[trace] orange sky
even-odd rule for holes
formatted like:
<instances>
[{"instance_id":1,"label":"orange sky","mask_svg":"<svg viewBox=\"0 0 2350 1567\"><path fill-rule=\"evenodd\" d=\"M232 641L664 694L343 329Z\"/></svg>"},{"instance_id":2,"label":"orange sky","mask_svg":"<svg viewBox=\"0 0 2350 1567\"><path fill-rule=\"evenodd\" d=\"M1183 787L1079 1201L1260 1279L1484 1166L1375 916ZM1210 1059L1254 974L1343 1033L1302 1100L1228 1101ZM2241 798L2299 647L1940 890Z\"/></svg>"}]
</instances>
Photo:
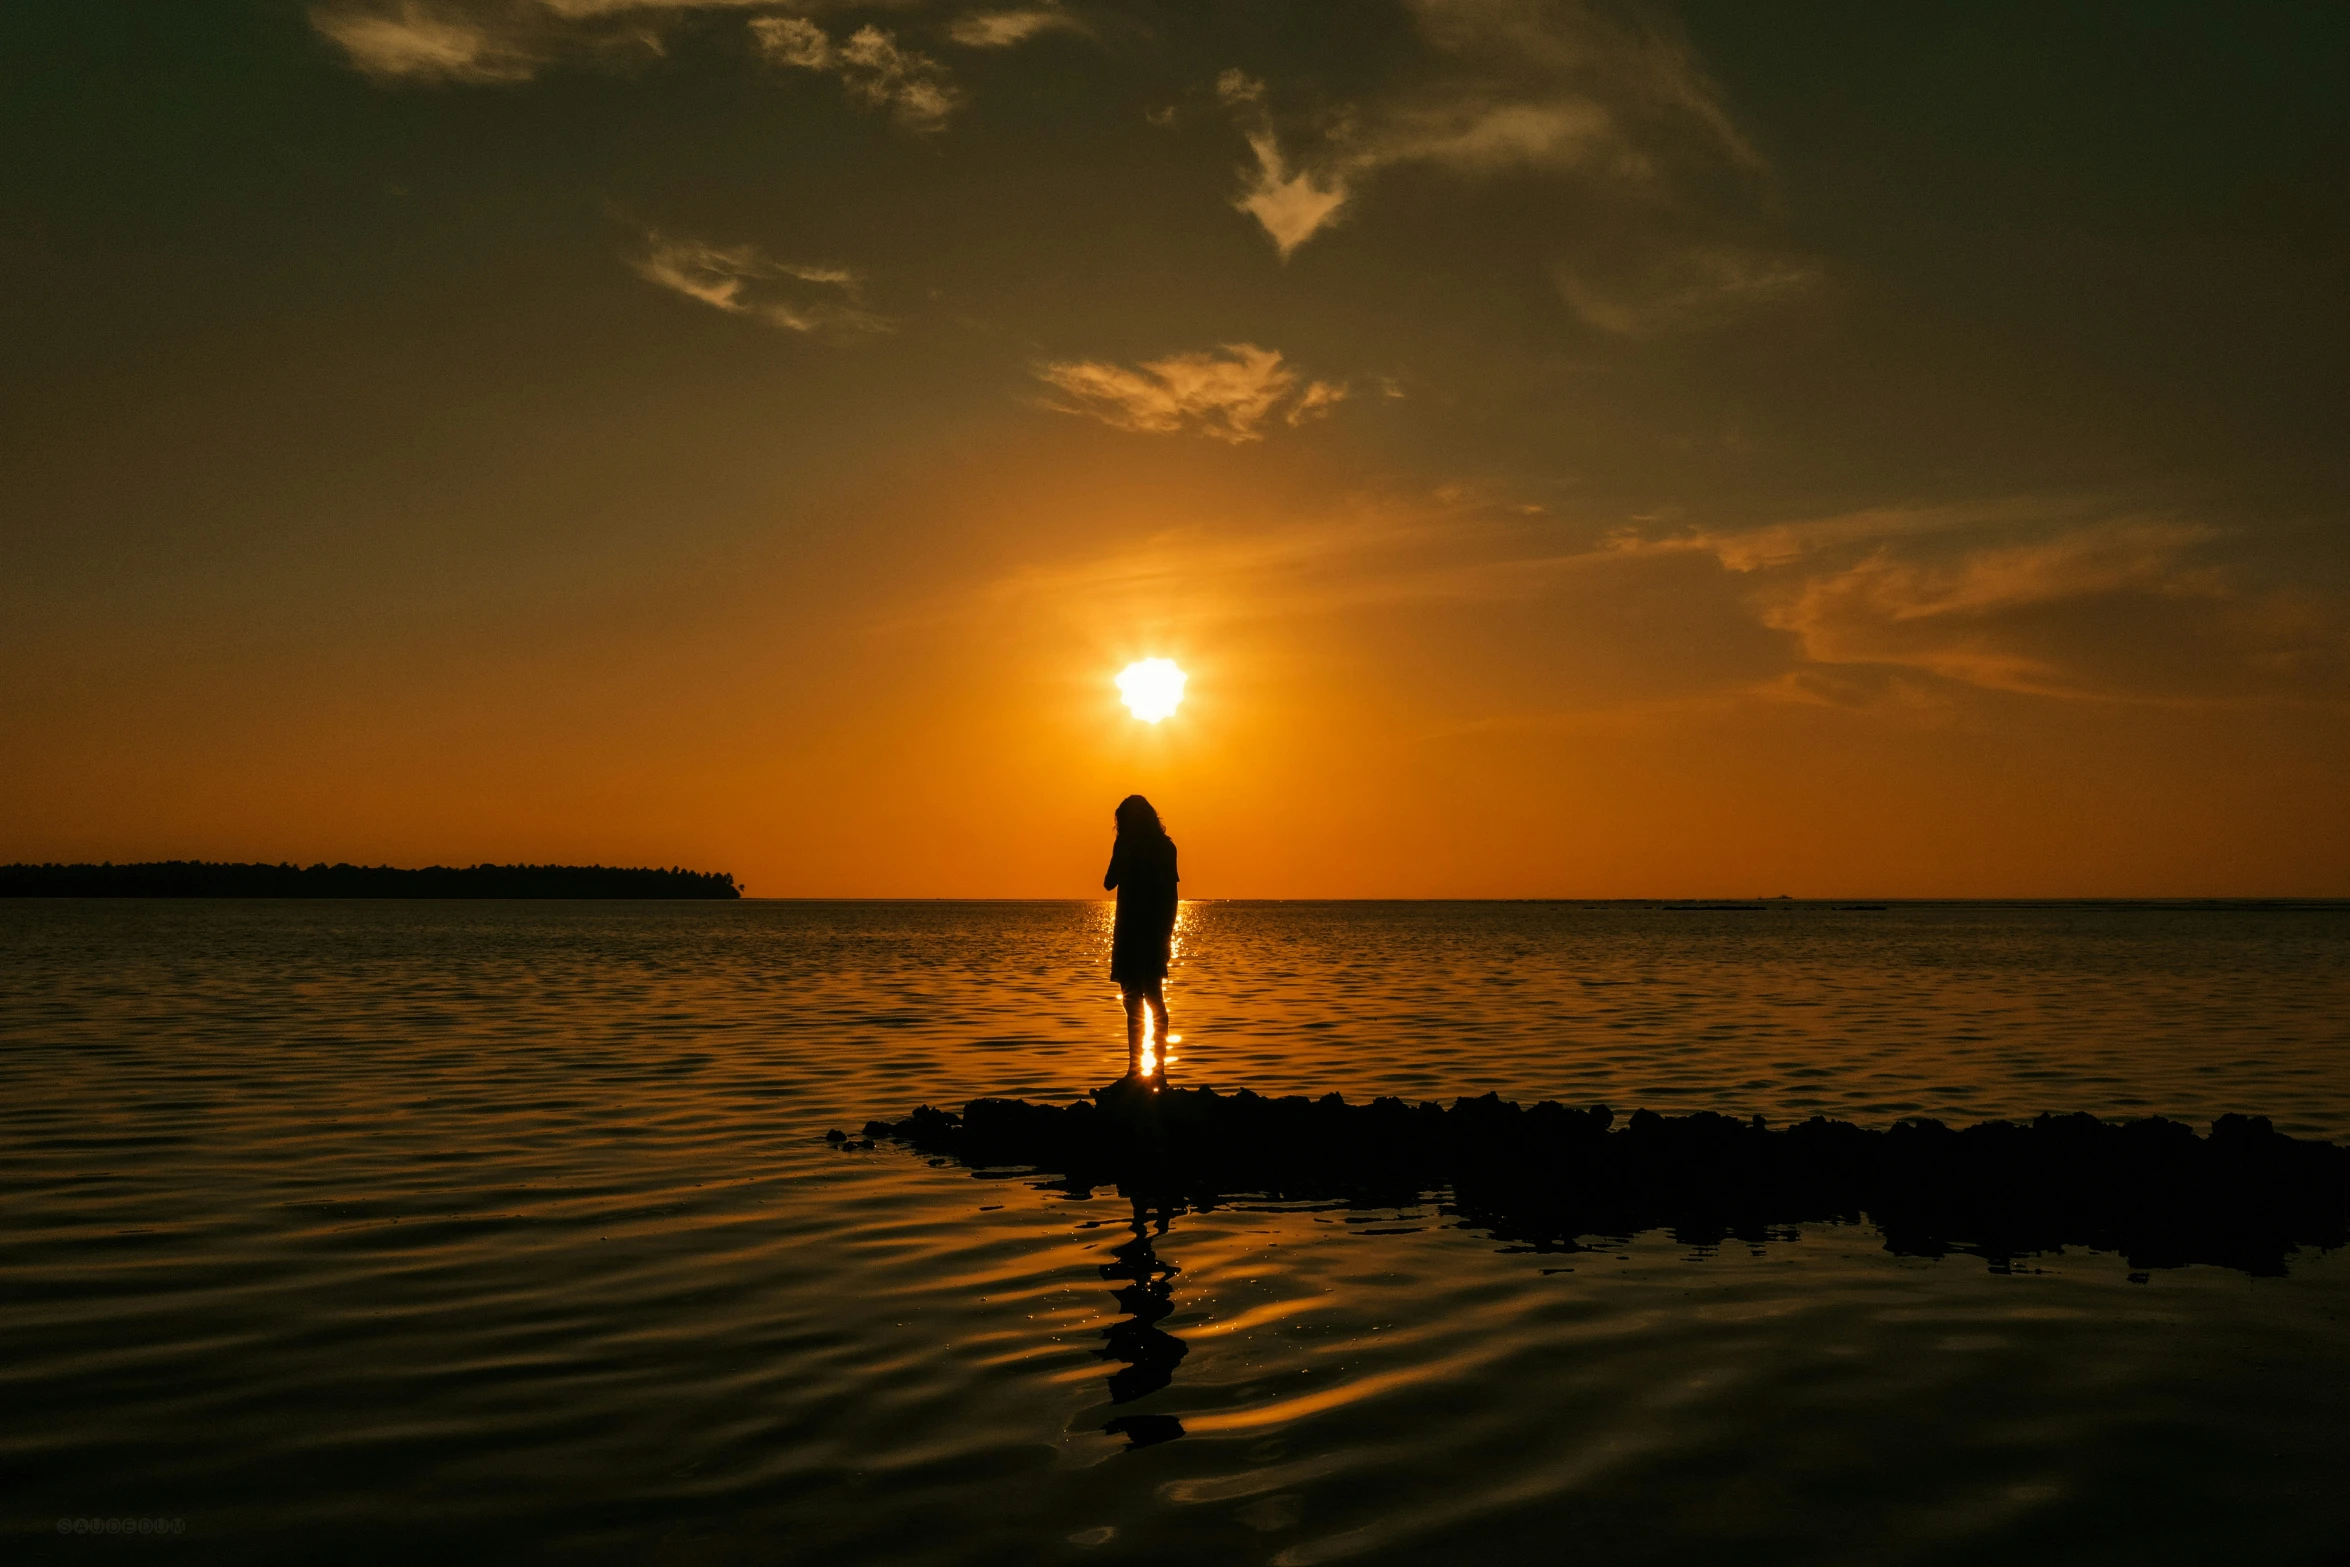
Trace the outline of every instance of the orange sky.
<instances>
[{"instance_id":1,"label":"orange sky","mask_svg":"<svg viewBox=\"0 0 2350 1567\"><path fill-rule=\"evenodd\" d=\"M1734 6L1626 10L1435 0L1353 10L1349 30L1190 9L352 3L180 21L149 48L64 17L7 245L11 520L5 537L0 858L597 861L729 869L763 895L1076 896L1097 888L1116 798L1139 789L1161 805L1197 896L2338 895L2350 889L2350 654L2338 368L2345 343L2338 25L2210 21L2119 41L2176 69L2081 88L2051 66L2117 44L2080 21L2038 39L2036 62L1915 18L1759 27ZM1192 674L1183 709L1155 728L1128 717L1110 680L1139 656L1172 656Z\"/></svg>"}]
</instances>

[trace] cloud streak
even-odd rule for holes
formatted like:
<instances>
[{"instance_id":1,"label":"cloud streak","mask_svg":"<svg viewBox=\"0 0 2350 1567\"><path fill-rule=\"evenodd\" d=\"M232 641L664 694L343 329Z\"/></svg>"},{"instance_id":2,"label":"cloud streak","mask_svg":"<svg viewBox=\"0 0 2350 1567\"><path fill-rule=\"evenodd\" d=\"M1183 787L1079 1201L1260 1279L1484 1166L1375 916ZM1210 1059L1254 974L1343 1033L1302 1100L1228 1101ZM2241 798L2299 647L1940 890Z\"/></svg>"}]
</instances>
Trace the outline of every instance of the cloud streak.
<instances>
[{"instance_id":1,"label":"cloud streak","mask_svg":"<svg viewBox=\"0 0 2350 1567\"><path fill-rule=\"evenodd\" d=\"M1176 605L1196 624L1228 624L1407 606L1460 614L1537 613L1569 627L1624 601L1700 606L1704 619L1675 622L1672 642L1731 649L1675 699L1720 703L1796 701L1938 713L1967 691L2060 702L2202 706L2280 703L2338 709L2350 703L2350 629L2336 610L2215 564L2225 531L2176 518L2134 516L2027 497L1974 506L1892 507L1755 528L1654 539L1616 532L1578 549L1531 551L1552 531L1501 500L1448 490L1424 504L1360 504L1324 521L1239 536L1192 530L1102 557L1020 572L995 592L1058 601L1116 620L1140 605ZM1691 592L1709 562L1742 591ZM1634 619L1595 634L1618 638L1646 623Z\"/></svg>"},{"instance_id":2,"label":"cloud streak","mask_svg":"<svg viewBox=\"0 0 2350 1567\"><path fill-rule=\"evenodd\" d=\"M2225 531L2179 518L2103 513L2085 503L2020 498L1991 505L1885 509L1719 534L1699 532L1659 539L1614 534L1602 549L1625 558L1691 553L1712 555L1724 569L1754 579L1750 601L1763 624L1790 635L1803 665L1814 670L1912 672L1979 689L2067 700L2180 702L2302 700L2338 703L2350 694L2350 632L2319 606L2216 563ZM1798 678L1788 693L1815 697L1822 687Z\"/></svg>"},{"instance_id":3,"label":"cloud streak","mask_svg":"<svg viewBox=\"0 0 2350 1567\"><path fill-rule=\"evenodd\" d=\"M1057 9L1033 7L1029 8L972 12L957 19L948 30L953 42L968 48L989 49L1007 48L1052 31L1083 31L1082 26L1066 12Z\"/></svg>"},{"instance_id":4,"label":"cloud streak","mask_svg":"<svg viewBox=\"0 0 2350 1567\"><path fill-rule=\"evenodd\" d=\"M1408 6L1429 56L1413 78L1288 128L1278 128L1269 85L1234 68L1218 78L1217 95L1242 130L1253 160L1234 206L1256 219L1284 258L1338 219L1366 182L1383 170L1416 163L1468 178L1531 169L1577 176L1592 184L1653 198L1684 167L1760 172L1762 164L1677 35L1592 6L1523 0L1412 0Z\"/></svg>"},{"instance_id":5,"label":"cloud streak","mask_svg":"<svg viewBox=\"0 0 2350 1567\"><path fill-rule=\"evenodd\" d=\"M860 335L890 330L892 322L864 308L860 280L847 268L786 262L763 255L755 245L716 246L695 240L649 234L644 251L630 261L633 268L650 282L724 312L748 317L799 334Z\"/></svg>"},{"instance_id":6,"label":"cloud streak","mask_svg":"<svg viewBox=\"0 0 2350 1567\"><path fill-rule=\"evenodd\" d=\"M2208 530L2161 523L2115 523L2075 530L2032 542L1972 549L1952 561L1907 561L1886 547L1835 571L1805 578L1765 607L1764 623L1796 635L1806 659L1818 664L1907 667L1987 689L2065 698L2114 694L2072 632L2081 611L2102 606L2108 626L2181 618L2148 614L2168 601L2221 601L2229 595L2212 573L2187 567L2186 552L2209 537Z\"/></svg>"},{"instance_id":7,"label":"cloud streak","mask_svg":"<svg viewBox=\"0 0 2350 1567\"><path fill-rule=\"evenodd\" d=\"M1467 545L1496 548L1490 521L1459 508L1396 508L1350 500L1327 516L1276 528L1235 533L1201 527L1175 530L1110 553L1029 565L994 581L976 600L966 593L933 603L915 619L957 619L988 603L1012 603L1044 613L1060 612L1105 629L1132 624L1139 618L1174 613L1195 631L1415 604L1480 602L1492 596L1495 584L1446 569L1444 559Z\"/></svg>"},{"instance_id":8,"label":"cloud streak","mask_svg":"<svg viewBox=\"0 0 2350 1567\"><path fill-rule=\"evenodd\" d=\"M1509 175L1543 175L1564 186L1554 219L1532 218L1529 238L1549 222L1550 274L1571 317L1595 332L1628 340L1707 329L1807 292L1821 280L1819 265L1769 244L1768 171L1677 31L1637 13L1562 0L1405 0L1421 47L1398 65L1394 80L1312 113L1280 112L1285 101L1310 97L1310 85L1269 83L1234 67L1217 78L1216 97L1248 149L1232 205L1255 222L1283 261L1354 214L1392 172L1417 168L1469 186Z\"/></svg>"},{"instance_id":9,"label":"cloud streak","mask_svg":"<svg viewBox=\"0 0 2350 1567\"><path fill-rule=\"evenodd\" d=\"M1083 415L1129 432L1163 434L1191 431L1235 444L1263 439L1265 423L1277 414L1292 427L1324 416L1348 394L1343 384L1301 380L1278 352L1242 342L1211 351L1177 354L1131 367L1096 361L1059 361L1038 366L1035 373L1063 397L1046 405L1058 411Z\"/></svg>"},{"instance_id":10,"label":"cloud streak","mask_svg":"<svg viewBox=\"0 0 2350 1567\"><path fill-rule=\"evenodd\" d=\"M544 59L517 30L492 27L461 8L403 0L398 4L319 6L309 13L315 30L341 47L357 71L383 83L501 83L528 80Z\"/></svg>"},{"instance_id":11,"label":"cloud streak","mask_svg":"<svg viewBox=\"0 0 2350 1567\"><path fill-rule=\"evenodd\" d=\"M308 12L314 30L340 47L357 71L385 85L479 84L525 82L556 61L613 54L662 55L669 35L697 14L760 11L745 24L753 53L773 65L829 75L839 80L853 102L888 111L899 126L922 133L942 128L961 99L948 71L937 59L902 44L894 33L867 23L836 39L806 13L835 9L821 0L784 9L772 0L326 0ZM972 13L949 29L957 42L998 48L1053 26L1076 25L1055 10L1030 10Z\"/></svg>"},{"instance_id":12,"label":"cloud streak","mask_svg":"<svg viewBox=\"0 0 2350 1567\"><path fill-rule=\"evenodd\" d=\"M1554 283L1571 311L1587 325L1614 336L1640 338L1716 324L1746 311L1807 290L1820 280L1820 268L1807 262L1756 247L1720 242L1665 249L1610 266L1587 259L1560 262L1553 270Z\"/></svg>"}]
</instances>

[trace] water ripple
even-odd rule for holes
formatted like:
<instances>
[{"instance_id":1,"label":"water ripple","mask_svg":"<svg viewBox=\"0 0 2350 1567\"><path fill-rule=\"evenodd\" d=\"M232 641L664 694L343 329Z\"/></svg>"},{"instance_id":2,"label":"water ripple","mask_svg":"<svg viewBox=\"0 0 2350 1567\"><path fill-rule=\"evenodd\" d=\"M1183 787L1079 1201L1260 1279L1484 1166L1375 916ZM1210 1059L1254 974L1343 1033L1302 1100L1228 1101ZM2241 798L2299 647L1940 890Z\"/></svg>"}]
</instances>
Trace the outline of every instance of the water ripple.
<instances>
[{"instance_id":1,"label":"water ripple","mask_svg":"<svg viewBox=\"0 0 2350 1567\"><path fill-rule=\"evenodd\" d=\"M430 1550L501 1560L1391 1562L1550 1559L1571 1544L1621 1561L2340 1560L2350 1544L2331 1499L2346 1345L2344 1259L2305 1256L2280 1280L2185 1268L2135 1280L2117 1258L2072 1252L2013 1269L1893 1256L1865 1225L1706 1248L1654 1233L1563 1255L1502 1246L1444 1208L1242 1201L1166 1215L1016 1173L948 1169L893 1149L834 1151L823 1130L983 1093L1070 1096L1118 1070L1124 1051L1096 905L0 904L0 1332L0 1444L19 1534L77 1516L183 1516L174 1554L199 1560L406 1560ZM1547 1098L1771 1115L2267 1112L2296 1135L2350 1136L2350 919L2343 912L1941 907L1722 914L1563 905L1188 905L1171 993L1181 1075L1231 1088Z\"/></svg>"}]
</instances>

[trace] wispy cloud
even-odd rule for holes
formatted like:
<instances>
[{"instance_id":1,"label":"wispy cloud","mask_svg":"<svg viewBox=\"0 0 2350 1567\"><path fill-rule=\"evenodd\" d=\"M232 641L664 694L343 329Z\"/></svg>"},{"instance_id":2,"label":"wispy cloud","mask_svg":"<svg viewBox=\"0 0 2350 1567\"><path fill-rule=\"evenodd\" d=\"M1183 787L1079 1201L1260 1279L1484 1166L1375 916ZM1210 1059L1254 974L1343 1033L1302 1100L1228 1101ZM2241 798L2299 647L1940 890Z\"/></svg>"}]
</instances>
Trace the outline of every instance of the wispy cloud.
<instances>
[{"instance_id":1,"label":"wispy cloud","mask_svg":"<svg viewBox=\"0 0 2350 1567\"><path fill-rule=\"evenodd\" d=\"M1552 274L1562 297L1579 320L1601 331L1624 337L1645 337L1712 324L1752 308L1808 289L1820 279L1820 269L1808 261L1764 249L1718 242L1663 249L1609 265L1587 257L1559 262Z\"/></svg>"},{"instance_id":2,"label":"wispy cloud","mask_svg":"<svg viewBox=\"0 0 2350 1567\"><path fill-rule=\"evenodd\" d=\"M1336 165L1318 174L1293 169L1283 152L1265 104L1265 85L1235 69L1224 72L1216 85L1220 100L1239 113L1250 126L1246 139L1256 162L1233 206L1256 219L1284 259L1336 217L1348 198L1347 170Z\"/></svg>"},{"instance_id":3,"label":"wispy cloud","mask_svg":"<svg viewBox=\"0 0 2350 1567\"><path fill-rule=\"evenodd\" d=\"M1318 381L1301 383L1279 352L1243 343L1212 351L1178 354L1132 367L1093 361L1050 362L1037 367L1036 374L1067 400L1047 404L1059 411L1089 416L1120 429L1141 433L1172 433L1189 430L1236 444L1262 439L1262 425L1278 411L1293 426L1324 415L1347 395L1344 385Z\"/></svg>"},{"instance_id":4,"label":"wispy cloud","mask_svg":"<svg viewBox=\"0 0 2350 1567\"><path fill-rule=\"evenodd\" d=\"M1338 216L1349 194L1342 179L1326 183L1316 175L1289 169L1270 130L1250 136L1250 146L1257 159L1256 173L1234 205L1258 220L1283 259Z\"/></svg>"},{"instance_id":5,"label":"wispy cloud","mask_svg":"<svg viewBox=\"0 0 2350 1567\"><path fill-rule=\"evenodd\" d=\"M775 64L837 76L853 99L891 112L896 121L907 130L924 132L942 129L960 97L942 65L932 58L901 46L892 34L867 24L836 43L818 24L802 16L753 18L748 27L761 55Z\"/></svg>"},{"instance_id":6,"label":"wispy cloud","mask_svg":"<svg viewBox=\"0 0 2350 1567\"><path fill-rule=\"evenodd\" d=\"M640 57L662 54L667 30L695 13L772 7L773 0L320 0L308 13L314 30L343 48L355 69L388 85L527 81L558 60L624 55Z\"/></svg>"},{"instance_id":7,"label":"wispy cloud","mask_svg":"<svg viewBox=\"0 0 2350 1567\"><path fill-rule=\"evenodd\" d=\"M1283 260L1357 210L1385 171L1418 165L1468 182L1509 173L1541 173L1572 183L1574 222L1564 223L1552 269L1562 301L1584 325L1614 336L1639 337L1704 328L1809 289L1820 279L1819 266L1758 239L1770 226L1754 212L1768 172L1678 32L1646 12L1545 0L1406 0L1424 48L1388 83L1347 102L1284 114L1285 88L1231 68L1217 79L1217 97L1249 149L1233 206L1255 220Z\"/></svg>"},{"instance_id":8,"label":"wispy cloud","mask_svg":"<svg viewBox=\"0 0 2350 1567\"><path fill-rule=\"evenodd\" d=\"M2350 628L2311 600L2220 565L2226 531L2177 517L2135 515L2078 498L2019 497L1988 504L1886 508L1721 533L1696 530L1660 537L1618 532L1601 549L1626 558L1697 552L1754 582L1748 600L1763 624L1791 635L1802 665L1776 688L1808 700L1828 689L1845 698L1864 687L1814 677L1830 671L1913 672L1966 686L2053 698L2114 701L2341 700L2350 693Z\"/></svg>"},{"instance_id":9,"label":"wispy cloud","mask_svg":"<svg viewBox=\"0 0 2350 1567\"><path fill-rule=\"evenodd\" d=\"M1007 48L1050 31L1083 31L1081 25L1068 12L1055 8L1032 7L1016 9L974 11L957 18L948 31L954 43L971 48Z\"/></svg>"},{"instance_id":10,"label":"wispy cloud","mask_svg":"<svg viewBox=\"0 0 2350 1567\"><path fill-rule=\"evenodd\" d=\"M1243 130L1254 161L1235 206L1257 218L1284 257L1333 221L1377 170L1417 162L1468 176L1531 168L1574 173L1596 182L1648 190L1665 184L1679 164L1762 166L1677 34L1596 7L1525 0L1413 0L1409 8L1430 51L1430 68L1361 102L1334 108L1284 134L1276 126L1273 89L1236 68L1222 73L1217 94Z\"/></svg>"},{"instance_id":11,"label":"wispy cloud","mask_svg":"<svg viewBox=\"0 0 2350 1567\"><path fill-rule=\"evenodd\" d=\"M1649 13L1569 0L1397 0L1414 47L1392 50L1352 101L1329 101L1299 80L1265 81L1237 67L1216 79L1216 102L1245 149L1231 201L1285 259L1356 214L1383 172L1413 165L1466 180L1537 170L1575 183L1579 194L1559 211L1547 258L1565 308L1593 331L1631 338L1704 327L1812 286L1819 268L1757 239L1768 223L1716 221L1725 192L1755 185L1763 167L1678 33ZM753 57L784 74L809 73L836 79L848 99L915 133L939 133L960 112L965 92L936 53L942 45L1001 51L1054 31L1091 34L1098 24L1083 7L1043 0L976 6L961 0L314 0L311 21L363 74L388 85L522 82L561 60L663 54L679 29L727 16ZM1185 18L1171 13L1163 28L1171 45Z\"/></svg>"},{"instance_id":12,"label":"wispy cloud","mask_svg":"<svg viewBox=\"0 0 2350 1567\"><path fill-rule=\"evenodd\" d=\"M1353 502L1314 522L1240 535L1188 529L1101 556L1028 569L996 585L994 593L1054 601L1109 622L1174 606L1194 627L1405 606L1480 615L1535 612L1565 629L1595 618L1606 626L1590 650L1604 660L1649 621L1609 620L1602 606L1626 600L1677 606L1668 642L1728 650L1690 679L1681 656L1662 656L1645 700L1670 687L1678 700L1799 702L1898 709L1920 718L1947 711L1971 691L2071 702L2192 705L2295 703L2336 710L2350 703L2350 626L2334 607L2219 565L2226 531L2181 519L2120 514L2081 501L2023 497L1976 505L1883 508L1754 528L1651 538L1616 532L1579 547L1545 549L1557 528L1478 486L1450 486L1422 499ZM1591 694L1605 707L1625 699L1605 683ZM1703 588L1708 562L1720 570L1718 592Z\"/></svg>"},{"instance_id":13,"label":"wispy cloud","mask_svg":"<svg viewBox=\"0 0 2350 1567\"><path fill-rule=\"evenodd\" d=\"M621 54L660 56L674 31L700 14L759 11L747 24L753 52L770 63L827 74L841 81L853 101L889 111L900 126L921 132L942 128L960 99L949 73L939 61L901 43L894 33L868 23L836 38L810 16L842 7L824 0L783 7L774 0L323 0L308 13L315 30L342 48L356 69L385 84L523 82L557 61ZM958 41L1002 45L1053 25L1073 25L1050 7L972 14L950 29Z\"/></svg>"},{"instance_id":14,"label":"wispy cloud","mask_svg":"<svg viewBox=\"0 0 2350 1567\"><path fill-rule=\"evenodd\" d=\"M2218 573L2192 563L2191 550L2213 538L2212 530L2171 522L2122 521L2086 526L2036 540L1970 549L1952 560L1905 560L1887 545L1840 569L1806 577L1765 603L1764 623L1796 635L1806 658L1817 664L1909 667L1985 688L2068 698L2123 694L2082 632L2085 617L2103 639L2124 635L2134 644L2125 663L2138 675L2148 668L2149 643L2182 634L2183 622L2207 620L2200 612L2234 597Z\"/></svg>"},{"instance_id":15,"label":"wispy cloud","mask_svg":"<svg viewBox=\"0 0 2350 1567\"><path fill-rule=\"evenodd\" d=\"M1614 178L1649 182L1674 164L1722 162L1759 169L1762 161L1736 127L1716 85L1706 76L1686 42L1659 12L1548 0L1406 0L1424 38L1453 67L1392 106L1375 136L1388 160L1421 159L1467 168L1537 165L1583 168Z\"/></svg>"},{"instance_id":16,"label":"wispy cloud","mask_svg":"<svg viewBox=\"0 0 2350 1567\"><path fill-rule=\"evenodd\" d=\"M1841 550L1870 549L1940 535L1982 536L2008 530L2042 530L2090 522L2099 514L2096 503L2086 499L2031 496L1990 502L1925 506L1885 506L1827 516L1725 530L1690 527L1660 535L1650 525L1636 524L1609 531L1600 547L1604 552L1628 556L1696 553L1714 555L1724 567L1739 574L1788 565Z\"/></svg>"},{"instance_id":17,"label":"wispy cloud","mask_svg":"<svg viewBox=\"0 0 2350 1567\"><path fill-rule=\"evenodd\" d=\"M776 0L534 0L538 6L565 18L582 19L623 14L674 13L712 10L779 9ZM790 9L805 11L822 8L822 0L812 0L809 4L794 5Z\"/></svg>"},{"instance_id":18,"label":"wispy cloud","mask_svg":"<svg viewBox=\"0 0 2350 1567\"><path fill-rule=\"evenodd\" d=\"M1334 407L1349 395L1346 385L1313 380L1301 391L1284 415L1285 422L1294 427L1327 416Z\"/></svg>"},{"instance_id":19,"label":"wispy cloud","mask_svg":"<svg viewBox=\"0 0 2350 1567\"><path fill-rule=\"evenodd\" d=\"M1447 565L1463 548L1490 549L1498 542L1488 531L1502 525L1459 507L1399 508L1352 502L1319 519L1262 531L1231 533L1199 528L1177 530L1111 553L1026 567L990 585L982 598L1050 606L1107 624L1131 623L1138 614L1177 611L1196 628L1346 612L1372 606L1483 601L1496 595L1496 583ZM949 616L969 610L967 595L935 608Z\"/></svg>"},{"instance_id":20,"label":"wispy cloud","mask_svg":"<svg viewBox=\"0 0 2350 1567\"><path fill-rule=\"evenodd\" d=\"M430 4L420 0L401 0L393 4L319 6L309 13L314 29L344 49L356 69L384 82L494 83L527 80L544 60L519 30L489 26L465 8Z\"/></svg>"},{"instance_id":21,"label":"wispy cloud","mask_svg":"<svg viewBox=\"0 0 2350 1567\"><path fill-rule=\"evenodd\" d=\"M649 281L719 310L756 319L795 333L858 335L889 330L891 322L863 307L860 281L848 268L791 263L764 256L754 245L721 246L652 234L630 265Z\"/></svg>"}]
</instances>

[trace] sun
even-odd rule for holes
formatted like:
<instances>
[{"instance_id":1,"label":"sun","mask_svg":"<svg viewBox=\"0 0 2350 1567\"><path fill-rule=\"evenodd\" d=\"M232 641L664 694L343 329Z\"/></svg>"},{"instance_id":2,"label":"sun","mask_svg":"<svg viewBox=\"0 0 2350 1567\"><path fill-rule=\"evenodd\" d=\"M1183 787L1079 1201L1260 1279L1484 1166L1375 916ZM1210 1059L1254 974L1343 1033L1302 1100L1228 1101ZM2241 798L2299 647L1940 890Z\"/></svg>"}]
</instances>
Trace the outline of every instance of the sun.
<instances>
[{"instance_id":1,"label":"sun","mask_svg":"<svg viewBox=\"0 0 2350 1567\"><path fill-rule=\"evenodd\" d=\"M1165 658L1150 658L1131 664L1115 678L1125 703L1137 719L1155 724L1172 715L1183 697L1187 676L1175 663Z\"/></svg>"}]
</instances>

